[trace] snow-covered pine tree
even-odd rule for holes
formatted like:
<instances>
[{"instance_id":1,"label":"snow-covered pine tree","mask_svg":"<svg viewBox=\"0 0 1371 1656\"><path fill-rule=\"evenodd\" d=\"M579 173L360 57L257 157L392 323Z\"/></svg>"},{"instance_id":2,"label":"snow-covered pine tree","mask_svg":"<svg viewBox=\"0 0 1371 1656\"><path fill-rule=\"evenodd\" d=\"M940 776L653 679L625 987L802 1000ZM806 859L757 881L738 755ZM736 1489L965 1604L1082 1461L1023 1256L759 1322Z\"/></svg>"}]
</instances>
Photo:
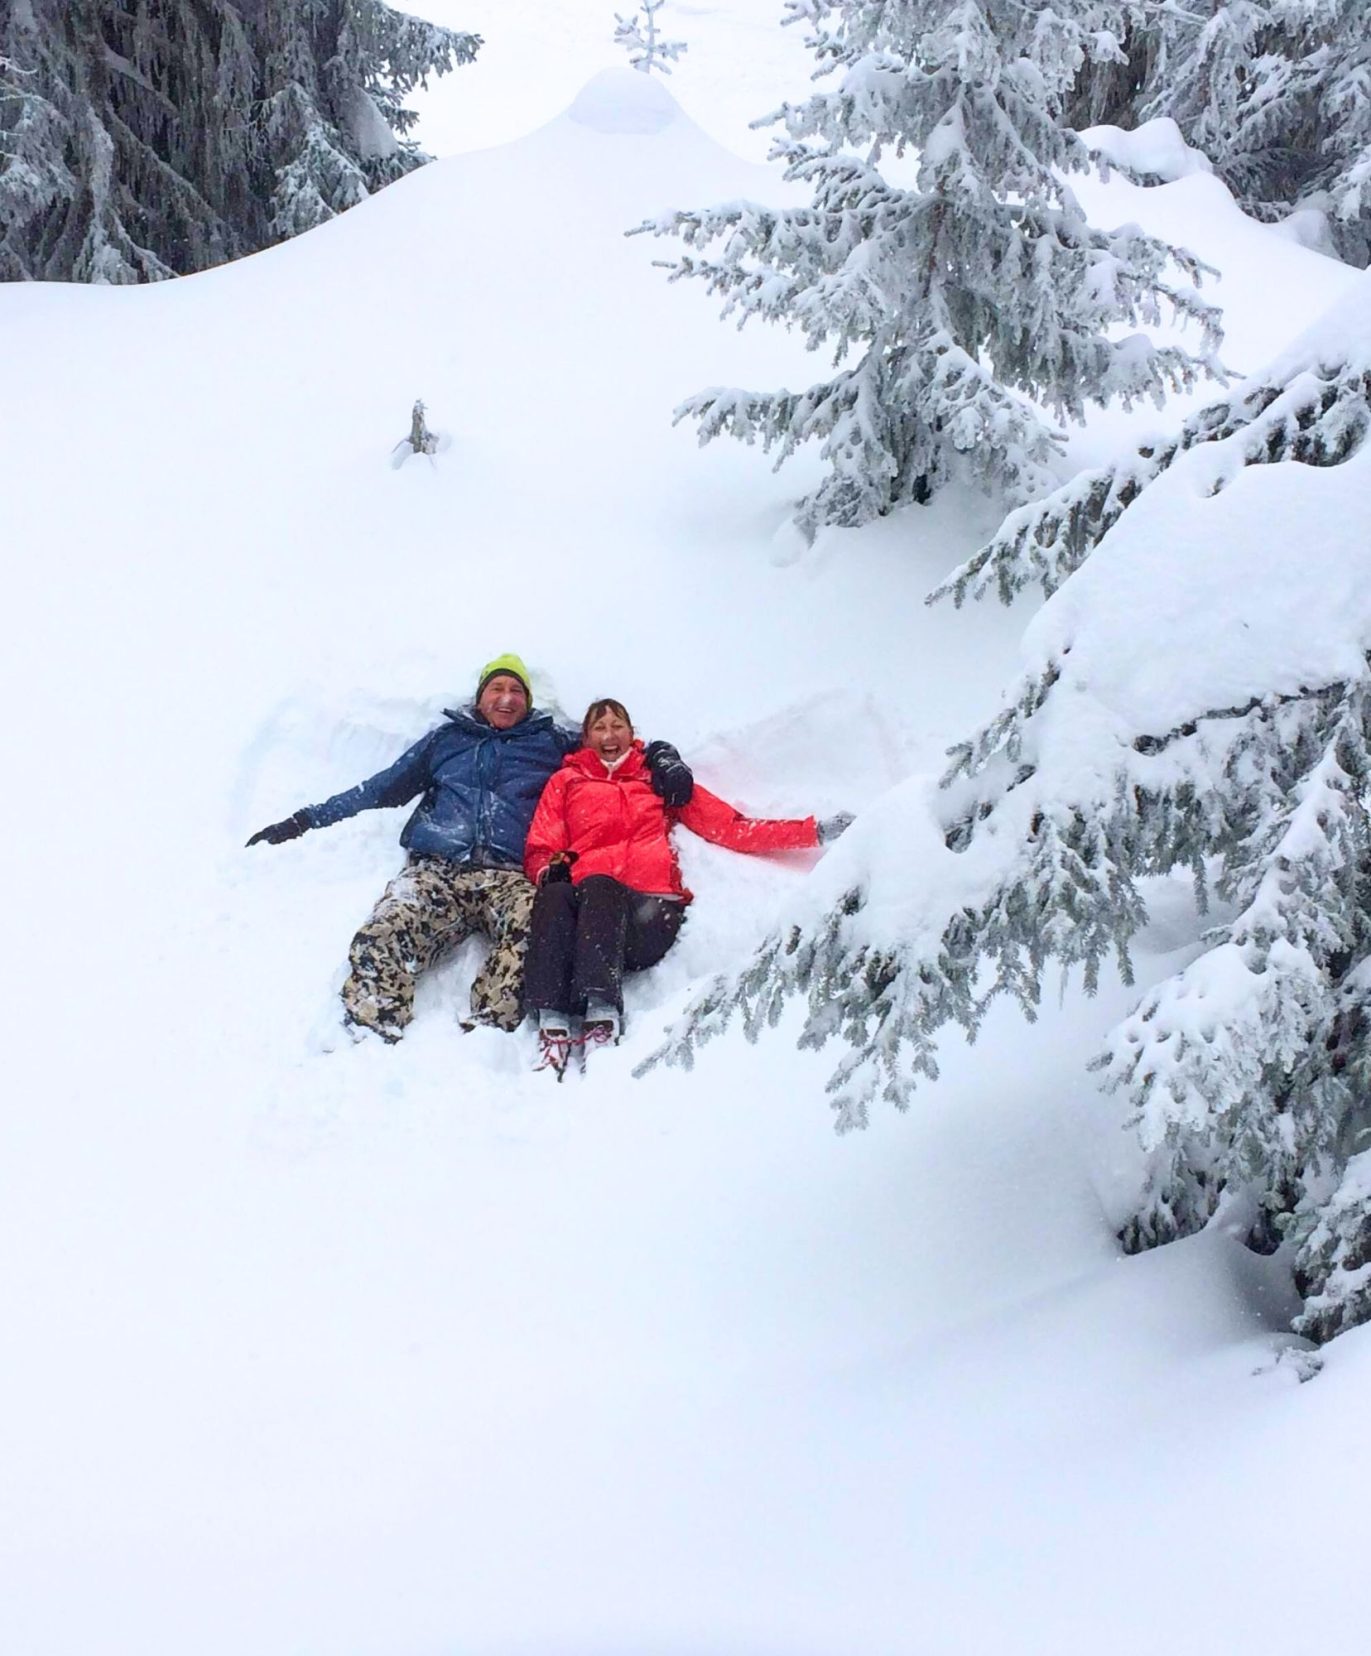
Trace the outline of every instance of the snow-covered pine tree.
<instances>
[{"instance_id":1,"label":"snow-covered pine tree","mask_svg":"<svg viewBox=\"0 0 1371 1656\"><path fill-rule=\"evenodd\" d=\"M761 317L799 330L811 349L832 349L835 376L802 392L713 389L690 398L676 413L699 421L701 442L726 433L778 450L778 465L805 441L818 440L832 471L797 513L801 527L860 524L961 475L1017 503L1053 488L1061 435L1043 414L1079 420L1086 404L1160 396L1214 371L1218 315L1193 290L1201 269L1192 257L1128 226L1110 234L1091 228L1062 174L1089 164L1084 146L1058 123L1063 93L1105 37L1106 0L1059 10L1018 0L795 0L791 8L813 24L809 45L837 86L769 117L786 129L773 152L814 193L809 206L779 210L748 203L667 215L640 228L681 238L689 250L667 265L673 279L701 278L741 323ZM1157 321L1163 300L1175 317L1198 323L1203 341L1199 357L1135 334L1119 339L1116 324ZM908 184L893 182L880 168L887 151L896 159L917 153ZM1186 280L1173 285L1165 272L1174 260Z\"/></svg>"},{"instance_id":2,"label":"snow-covered pine tree","mask_svg":"<svg viewBox=\"0 0 1371 1656\"><path fill-rule=\"evenodd\" d=\"M1214 161L1222 150L1237 159L1258 140L1257 130L1246 127L1276 97L1279 62L1269 54L1280 38L1278 12L1286 0L1122 0L1105 23L1109 37L1084 65L1065 97L1066 121L1076 130L1105 123L1127 128L1162 114L1177 120L1188 140Z\"/></svg>"},{"instance_id":3,"label":"snow-covered pine tree","mask_svg":"<svg viewBox=\"0 0 1371 1656\"><path fill-rule=\"evenodd\" d=\"M480 39L406 16L375 0L206 0L192 6L169 0L19 0L0 14L0 54L12 65L0 90L0 278L137 282L202 269L318 224L424 160L407 135L415 119L403 100L425 77L473 59Z\"/></svg>"},{"instance_id":4,"label":"snow-covered pine tree","mask_svg":"<svg viewBox=\"0 0 1371 1656\"><path fill-rule=\"evenodd\" d=\"M1163 464L1105 473L1043 505L1035 522L1070 525L1081 554L1043 584L1061 584L1025 634L1026 671L1000 716L957 748L941 787L914 781L867 815L817 871L802 906L739 972L704 987L658 1056L685 1062L737 1014L753 1036L795 996L806 1003L801 1045L819 1047L835 1034L850 1047L829 1082L840 1127L862 1126L875 1096L905 1108L919 1078L936 1078L939 1033L949 1025L974 1037L990 1002L1008 994L1033 1018L1048 965L1080 969L1087 992L1110 955L1127 983L1151 896L1183 872L1193 879L1199 911L1191 964L1149 990L1097 1060L1108 1085L1126 1093L1152 1162L1123 1240L1138 1249L1190 1233L1221 1212L1260 1249L1287 1247L1306 1303L1297 1330L1321 1341L1371 1316L1371 588L1364 578L1364 527L1371 509L1371 294L1363 288L1244 394L1197 418ZM1007 597L1022 583L1003 578L980 584Z\"/></svg>"},{"instance_id":5,"label":"snow-covered pine tree","mask_svg":"<svg viewBox=\"0 0 1371 1656\"><path fill-rule=\"evenodd\" d=\"M657 19L667 0L640 0L639 10L627 17L617 14L614 40L628 51L632 67L646 74L656 69L665 74L671 74L670 66L689 49L684 41L665 39L660 32Z\"/></svg>"},{"instance_id":6,"label":"snow-covered pine tree","mask_svg":"<svg viewBox=\"0 0 1371 1656\"><path fill-rule=\"evenodd\" d=\"M1305 1231L1296 1261L1296 1283L1306 1298L1303 1312L1296 1322L1297 1331L1321 1344L1351 1327L1371 1322L1371 1150L1362 1150L1348 1160L1332 1193L1320 1201L1315 1189L1305 1200L1299 1212ZM1355 1080L1364 1100L1369 1076L1364 1062Z\"/></svg>"},{"instance_id":7,"label":"snow-covered pine tree","mask_svg":"<svg viewBox=\"0 0 1371 1656\"><path fill-rule=\"evenodd\" d=\"M1152 82L1139 104L1142 119L1164 114L1175 120L1186 140L1204 154L1243 203L1295 201L1302 187L1291 168L1300 166L1299 153L1318 147L1299 93L1300 69L1279 51L1282 34L1278 15L1285 0L1209 0L1209 4L1172 11L1154 64Z\"/></svg>"}]
</instances>

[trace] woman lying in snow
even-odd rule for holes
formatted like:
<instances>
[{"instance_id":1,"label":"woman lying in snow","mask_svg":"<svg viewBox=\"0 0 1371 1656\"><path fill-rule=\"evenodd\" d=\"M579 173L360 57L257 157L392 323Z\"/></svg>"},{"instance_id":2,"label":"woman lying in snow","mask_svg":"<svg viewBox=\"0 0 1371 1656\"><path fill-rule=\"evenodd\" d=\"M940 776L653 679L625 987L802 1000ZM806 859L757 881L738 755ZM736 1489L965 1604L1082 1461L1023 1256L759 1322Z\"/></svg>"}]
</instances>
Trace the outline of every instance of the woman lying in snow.
<instances>
[{"instance_id":1,"label":"woman lying in snow","mask_svg":"<svg viewBox=\"0 0 1371 1656\"><path fill-rule=\"evenodd\" d=\"M539 1015L540 1066L563 1071L573 1044L597 1045L617 1041L622 1013L622 979L625 972L643 970L659 962L675 942L691 895L683 885L669 832L678 821L713 843L750 853L811 848L834 840L853 820L845 812L823 821L750 819L696 784L689 804L671 810L652 787L643 749L622 702L606 697L592 703L582 723L582 746L570 754L544 787L525 844L525 872L536 887L525 976L525 1005ZM573 1031L577 1017L583 1020L579 1036Z\"/></svg>"}]
</instances>

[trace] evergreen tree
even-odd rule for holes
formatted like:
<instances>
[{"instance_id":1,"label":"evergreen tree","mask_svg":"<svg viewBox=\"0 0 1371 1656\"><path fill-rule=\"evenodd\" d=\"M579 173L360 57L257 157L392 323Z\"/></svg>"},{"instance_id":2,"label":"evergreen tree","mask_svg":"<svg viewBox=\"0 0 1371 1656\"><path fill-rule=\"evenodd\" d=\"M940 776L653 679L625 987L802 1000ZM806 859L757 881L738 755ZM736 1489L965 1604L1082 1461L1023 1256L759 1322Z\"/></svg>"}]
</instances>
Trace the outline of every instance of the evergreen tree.
<instances>
[{"instance_id":1,"label":"evergreen tree","mask_svg":"<svg viewBox=\"0 0 1371 1656\"><path fill-rule=\"evenodd\" d=\"M647 74L654 68L665 74L671 73L670 64L680 58L688 49L685 42L663 38L658 30L657 15L663 8L667 0L641 0L639 10L627 18L617 14L614 39L629 52L631 67Z\"/></svg>"},{"instance_id":2,"label":"evergreen tree","mask_svg":"<svg viewBox=\"0 0 1371 1656\"><path fill-rule=\"evenodd\" d=\"M1323 209L1341 255L1362 266L1371 258L1371 40L1360 0L1131 0L1120 7L1116 52L1095 54L1067 95L1067 118L1078 127L1106 122L1127 127L1157 116L1172 117L1190 143L1203 152L1246 210L1265 219L1283 219L1294 206Z\"/></svg>"},{"instance_id":3,"label":"evergreen tree","mask_svg":"<svg viewBox=\"0 0 1371 1656\"><path fill-rule=\"evenodd\" d=\"M23 238L28 225L57 202L75 192L75 180L62 153L61 120L52 103L37 90L37 72L0 55L0 278L23 273Z\"/></svg>"},{"instance_id":4,"label":"evergreen tree","mask_svg":"<svg viewBox=\"0 0 1371 1656\"><path fill-rule=\"evenodd\" d=\"M427 76L473 59L480 40L403 15L376 0L74 0L19 0L0 17L0 54L11 66L0 88L0 278L136 282L202 269L316 225L423 162L408 133L416 119L403 100Z\"/></svg>"},{"instance_id":5,"label":"evergreen tree","mask_svg":"<svg viewBox=\"0 0 1371 1656\"><path fill-rule=\"evenodd\" d=\"M778 450L778 464L806 440L819 440L831 474L799 511L801 527L860 524L961 474L1013 500L1033 499L1053 487L1061 435L1034 403L1059 418L1080 420L1085 404L1160 396L1212 370L1218 317L1187 285L1171 285L1164 273L1173 260L1192 282L1201 269L1193 258L1127 226L1111 234L1092 229L1061 175L1089 163L1083 144L1058 124L1063 95L1093 50L1110 50L1100 25L1113 6L1083 6L1071 17L1019 0L796 0L792 9L814 25L809 45L838 85L772 117L786 132L773 151L813 194L809 207L776 210L748 203L670 215L642 228L680 237L690 250L669 265L673 279L699 278L724 299L724 315L773 320L800 331L810 348L831 347L838 373L800 393L711 389L688 400L676 414L698 419L703 442L724 432ZM1203 356L1116 334L1116 323L1155 323L1164 299L1173 315L1200 324ZM895 184L880 171L883 156L917 152L911 184Z\"/></svg>"},{"instance_id":6,"label":"evergreen tree","mask_svg":"<svg viewBox=\"0 0 1371 1656\"><path fill-rule=\"evenodd\" d=\"M1371 1321L1371 1151L1363 1150L1348 1161L1331 1193L1321 1202L1314 1185L1298 1211L1304 1231L1296 1261L1296 1282L1305 1297L1305 1308L1295 1324L1297 1331L1321 1343L1348 1329ZM1367 1067L1363 1061L1357 1078L1362 1098L1366 1098ZM1365 1125L1360 1138L1365 1142Z\"/></svg>"},{"instance_id":7,"label":"evergreen tree","mask_svg":"<svg viewBox=\"0 0 1371 1656\"><path fill-rule=\"evenodd\" d=\"M1330 572L1347 570L1346 549L1334 534L1317 574L1288 561L1261 600L1280 609L1279 647L1259 659L1284 676L1233 707L1203 699L1204 664L1166 656L1166 628L1136 610L1136 594L1175 575L1165 558L1164 518L1130 516L1172 470L1184 473L1165 497L1184 518L1252 467L1293 460L1315 467L1364 466L1371 421L1371 308L1361 294L1248 389L1189 422L1181 440L1117 470L1103 469L1011 521L950 588L1011 598L1030 580L1059 591L1027 636L1031 664L996 719L955 749L942 784L891 803L884 832L900 834L902 858L835 859L820 868L802 908L740 971L705 985L659 1055L683 1062L738 1015L753 1036L796 995L807 1004L800 1044L817 1048L836 1035L849 1048L828 1083L842 1128L864 1125L873 1097L905 1107L919 1078L936 1079L939 1034L949 1025L974 1037L992 1000L1006 994L1032 1019L1049 965L1079 970L1088 993L1111 956L1127 983L1153 880L1186 871L1208 922L1189 966L1146 992L1096 1061L1108 1086L1124 1091L1152 1159L1124 1244L1142 1249L1200 1229L1220 1212L1259 1250L1288 1249L1306 1305L1297 1330L1321 1341L1371 1316L1371 659L1365 653L1371 615L1351 578L1329 596ZM1171 728L1150 728L1135 711L1157 697L1110 678L1108 655L1088 645L1093 613L1139 632L1138 669L1176 713ZM1236 614L1250 613L1249 569L1273 564L1273 547L1249 544L1247 526L1217 565ZM918 838L935 826L955 856L938 859L936 880L922 873L936 856ZM1107 538L1111 552L1104 574L1081 564ZM1310 629L1287 638L1287 610Z\"/></svg>"},{"instance_id":8,"label":"evergreen tree","mask_svg":"<svg viewBox=\"0 0 1371 1656\"><path fill-rule=\"evenodd\" d=\"M1313 181L1313 189L1326 191L1331 223L1344 256L1361 266L1371 265L1371 44L1364 9L1351 0L1323 0L1331 15L1325 27L1328 41L1326 72L1318 78L1318 109L1322 140L1320 148L1321 176Z\"/></svg>"},{"instance_id":9,"label":"evergreen tree","mask_svg":"<svg viewBox=\"0 0 1371 1656\"><path fill-rule=\"evenodd\" d=\"M1271 0L1210 0L1210 4L1182 16L1156 66L1155 84L1143 106L1145 115L1164 114L1175 120L1189 142L1205 154L1242 200L1276 198L1286 188L1292 199L1299 187L1289 178L1291 140L1301 119L1292 101L1289 66L1269 49L1278 39L1278 24Z\"/></svg>"}]
</instances>

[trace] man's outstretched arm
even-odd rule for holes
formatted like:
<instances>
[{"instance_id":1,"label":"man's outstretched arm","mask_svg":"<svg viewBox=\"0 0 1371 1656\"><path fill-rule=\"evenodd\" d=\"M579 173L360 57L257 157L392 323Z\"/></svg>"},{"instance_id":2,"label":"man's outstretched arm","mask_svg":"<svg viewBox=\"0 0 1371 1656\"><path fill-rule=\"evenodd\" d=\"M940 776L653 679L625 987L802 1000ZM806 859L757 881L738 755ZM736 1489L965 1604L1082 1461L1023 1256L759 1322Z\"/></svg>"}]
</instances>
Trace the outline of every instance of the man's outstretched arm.
<instances>
[{"instance_id":1,"label":"man's outstretched arm","mask_svg":"<svg viewBox=\"0 0 1371 1656\"><path fill-rule=\"evenodd\" d=\"M429 782L428 751L432 737L431 733L409 749L391 766L356 786L333 796L320 804L302 807L285 820L270 825L254 834L245 844L250 847L260 842L278 844L298 837L310 829L332 825L365 810L403 805L422 791Z\"/></svg>"}]
</instances>

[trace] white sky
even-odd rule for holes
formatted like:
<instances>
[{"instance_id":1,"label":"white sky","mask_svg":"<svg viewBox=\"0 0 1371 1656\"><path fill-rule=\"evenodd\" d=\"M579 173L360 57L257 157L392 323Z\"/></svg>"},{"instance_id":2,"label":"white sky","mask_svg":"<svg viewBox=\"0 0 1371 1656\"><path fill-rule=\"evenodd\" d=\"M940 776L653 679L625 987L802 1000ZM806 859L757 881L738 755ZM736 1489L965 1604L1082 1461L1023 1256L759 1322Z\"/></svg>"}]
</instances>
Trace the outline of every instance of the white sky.
<instances>
[{"instance_id":1,"label":"white sky","mask_svg":"<svg viewBox=\"0 0 1371 1656\"><path fill-rule=\"evenodd\" d=\"M613 39L616 11L628 16L635 0L444 0L407 0L406 9L439 22L481 33L486 43L477 61L437 81L412 101L421 114L420 141L433 155L444 155L506 142L537 128L563 110L588 78L607 66L626 66L627 57ZM750 159L765 159L770 135L750 131L748 123L768 113L782 101L804 97L813 65L798 27L781 27L782 0L679 0L658 14L665 36L686 41L688 49L665 82L689 115L716 139Z\"/></svg>"}]
</instances>

